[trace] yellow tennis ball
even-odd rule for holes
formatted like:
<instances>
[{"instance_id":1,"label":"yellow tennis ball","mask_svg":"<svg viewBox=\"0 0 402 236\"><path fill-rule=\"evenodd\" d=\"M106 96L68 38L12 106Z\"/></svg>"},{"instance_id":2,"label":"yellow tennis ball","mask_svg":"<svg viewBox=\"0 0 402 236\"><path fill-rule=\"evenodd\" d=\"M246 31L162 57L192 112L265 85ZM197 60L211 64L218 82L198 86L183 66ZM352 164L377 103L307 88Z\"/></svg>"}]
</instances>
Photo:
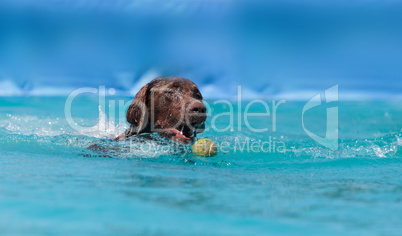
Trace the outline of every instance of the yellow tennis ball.
<instances>
[{"instance_id":1,"label":"yellow tennis ball","mask_svg":"<svg viewBox=\"0 0 402 236\"><path fill-rule=\"evenodd\" d=\"M200 139L193 144L192 149L193 153L194 153L200 156L209 157L215 156L218 152L217 147L213 141L209 139Z\"/></svg>"}]
</instances>

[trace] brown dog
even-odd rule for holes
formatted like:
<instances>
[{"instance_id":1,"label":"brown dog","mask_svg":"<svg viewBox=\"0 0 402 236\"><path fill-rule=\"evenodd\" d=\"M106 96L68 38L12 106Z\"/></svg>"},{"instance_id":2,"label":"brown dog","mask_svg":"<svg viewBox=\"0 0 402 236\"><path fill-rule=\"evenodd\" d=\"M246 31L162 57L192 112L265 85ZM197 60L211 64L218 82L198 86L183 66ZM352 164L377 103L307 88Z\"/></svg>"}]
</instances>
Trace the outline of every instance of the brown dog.
<instances>
[{"instance_id":1,"label":"brown dog","mask_svg":"<svg viewBox=\"0 0 402 236\"><path fill-rule=\"evenodd\" d=\"M123 140L133 135L145 133L159 133L163 136L179 142L188 144L193 142L196 134L202 132L205 128L206 112L206 108L203 104L203 98L197 86L191 81L187 79L173 76L167 77L158 77L146 85L137 93L128 109L126 117L130 125L129 129L116 138L116 140Z\"/></svg>"}]
</instances>

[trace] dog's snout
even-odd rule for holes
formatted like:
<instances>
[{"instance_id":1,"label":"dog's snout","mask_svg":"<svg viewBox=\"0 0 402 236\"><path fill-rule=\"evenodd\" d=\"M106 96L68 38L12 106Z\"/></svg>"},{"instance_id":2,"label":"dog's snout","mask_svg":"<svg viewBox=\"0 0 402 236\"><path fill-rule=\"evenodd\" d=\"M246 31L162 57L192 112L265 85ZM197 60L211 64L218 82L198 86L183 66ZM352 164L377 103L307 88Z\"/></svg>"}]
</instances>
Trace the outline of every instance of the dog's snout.
<instances>
[{"instance_id":1,"label":"dog's snout","mask_svg":"<svg viewBox=\"0 0 402 236\"><path fill-rule=\"evenodd\" d=\"M197 113L202 114L206 113L206 107L201 103L195 103L197 104L193 104L190 108L189 111L193 113Z\"/></svg>"}]
</instances>

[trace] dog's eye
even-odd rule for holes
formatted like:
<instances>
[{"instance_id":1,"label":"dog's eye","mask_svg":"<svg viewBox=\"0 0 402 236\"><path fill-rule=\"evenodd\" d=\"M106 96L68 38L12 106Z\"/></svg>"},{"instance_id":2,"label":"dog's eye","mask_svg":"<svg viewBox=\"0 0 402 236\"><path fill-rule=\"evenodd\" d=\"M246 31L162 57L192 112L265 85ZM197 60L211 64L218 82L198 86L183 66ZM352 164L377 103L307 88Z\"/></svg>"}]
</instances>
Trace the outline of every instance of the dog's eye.
<instances>
[{"instance_id":1,"label":"dog's eye","mask_svg":"<svg viewBox=\"0 0 402 236\"><path fill-rule=\"evenodd\" d=\"M170 94L174 94L175 92L175 90L173 89L167 89L163 92Z\"/></svg>"},{"instance_id":2,"label":"dog's eye","mask_svg":"<svg viewBox=\"0 0 402 236\"><path fill-rule=\"evenodd\" d=\"M199 100L203 99L202 98L202 96L199 90L198 89L194 89L196 90L193 90L193 94L194 98L198 99Z\"/></svg>"}]
</instances>

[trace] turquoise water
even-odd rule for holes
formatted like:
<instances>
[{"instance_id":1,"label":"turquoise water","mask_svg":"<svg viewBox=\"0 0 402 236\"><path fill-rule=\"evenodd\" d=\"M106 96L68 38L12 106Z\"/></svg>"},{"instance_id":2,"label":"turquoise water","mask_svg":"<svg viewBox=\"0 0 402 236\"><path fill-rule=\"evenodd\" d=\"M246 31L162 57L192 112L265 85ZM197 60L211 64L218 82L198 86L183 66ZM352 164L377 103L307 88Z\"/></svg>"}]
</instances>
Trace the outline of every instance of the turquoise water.
<instances>
[{"instance_id":1,"label":"turquoise water","mask_svg":"<svg viewBox=\"0 0 402 236\"><path fill-rule=\"evenodd\" d=\"M258 133L248 130L243 120L239 124L237 114L234 118L235 130L220 132L209 130L198 137L212 139L218 144L229 143L227 150L212 158L196 157L183 147L170 151L171 142L162 139L116 143L108 140L123 130L126 123L118 124L124 117L112 122L111 109L106 109L107 120L102 112L99 117L97 98L85 97L74 101L72 113L76 123L90 128L75 130L67 124L64 110L65 98L41 97L25 98L0 98L0 235L15 235L94 234L101 235L128 234L151 235L331 235L400 235L402 221L402 104L398 102L339 102L339 150L333 151L320 145L306 135L301 124L301 112L305 102L288 102L279 107L277 113L276 131L272 130L272 116L249 118L252 127L268 127L269 131ZM305 126L312 131L324 137L326 116L325 107L312 110L305 114ZM264 142L270 139L285 145L285 151L253 152L247 144L242 151L235 145L257 142ZM227 111L227 107L209 102L213 116ZM228 116L214 120L217 127L226 127L230 120ZM93 144L104 147L104 151L94 151L87 148ZM143 144L164 149L142 150L139 145ZM261 112L262 107L251 107L251 112ZM213 119L209 118L206 126L211 126ZM131 98L121 98L127 101Z\"/></svg>"}]
</instances>

